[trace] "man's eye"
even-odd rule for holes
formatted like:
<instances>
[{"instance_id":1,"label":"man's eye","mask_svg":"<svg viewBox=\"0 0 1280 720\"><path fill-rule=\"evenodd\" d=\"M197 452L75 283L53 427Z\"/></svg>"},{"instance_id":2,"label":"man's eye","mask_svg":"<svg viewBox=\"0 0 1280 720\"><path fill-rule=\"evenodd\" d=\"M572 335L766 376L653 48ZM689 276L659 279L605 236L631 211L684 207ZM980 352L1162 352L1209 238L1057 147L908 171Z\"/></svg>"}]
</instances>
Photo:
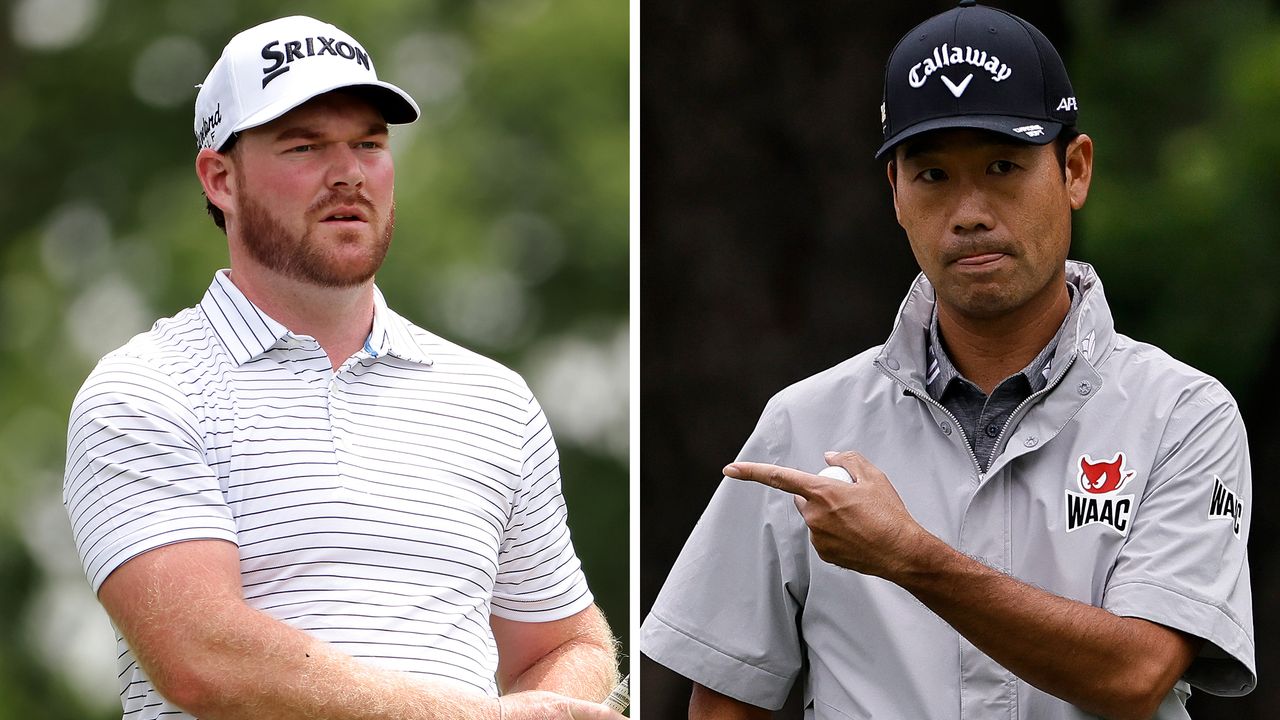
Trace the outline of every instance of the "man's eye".
<instances>
[{"instance_id":1,"label":"man's eye","mask_svg":"<svg viewBox=\"0 0 1280 720\"><path fill-rule=\"evenodd\" d=\"M377 150L382 148L382 143L377 141L366 141L359 143L357 147L361 149L372 150Z\"/></svg>"},{"instance_id":2,"label":"man's eye","mask_svg":"<svg viewBox=\"0 0 1280 720\"><path fill-rule=\"evenodd\" d=\"M1011 161L1005 160L999 160L992 163L989 167L989 172L998 175L1004 175L1010 173L1016 168L1016 164Z\"/></svg>"},{"instance_id":3,"label":"man's eye","mask_svg":"<svg viewBox=\"0 0 1280 720\"><path fill-rule=\"evenodd\" d=\"M938 168L928 168L918 173L917 178L925 182L939 182L947 179L947 176L945 172Z\"/></svg>"},{"instance_id":4,"label":"man's eye","mask_svg":"<svg viewBox=\"0 0 1280 720\"><path fill-rule=\"evenodd\" d=\"M301 145L290 148L288 152L301 154L309 152L315 149L315 145L307 144L305 145Z\"/></svg>"}]
</instances>

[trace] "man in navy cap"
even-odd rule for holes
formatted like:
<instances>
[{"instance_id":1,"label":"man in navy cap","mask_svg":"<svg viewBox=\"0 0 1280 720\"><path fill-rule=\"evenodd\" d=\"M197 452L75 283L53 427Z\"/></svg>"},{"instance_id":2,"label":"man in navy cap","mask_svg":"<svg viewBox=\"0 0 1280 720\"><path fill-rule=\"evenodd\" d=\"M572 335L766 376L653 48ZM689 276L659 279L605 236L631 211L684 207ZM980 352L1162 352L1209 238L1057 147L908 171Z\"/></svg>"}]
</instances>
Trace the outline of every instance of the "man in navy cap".
<instances>
[{"instance_id":1,"label":"man in navy cap","mask_svg":"<svg viewBox=\"0 0 1280 720\"><path fill-rule=\"evenodd\" d=\"M922 272L910 289L888 341L776 394L688 541L641 630L644 653L695 681L690 718L763 718L779 707L804 669L806 717L825 718L1186 718L1185 702L1193 686L1220 695L1244 695L1256 684L1247 555L1252 492L1247 443L1236 403L1218 381L1115 331L1099 277L1089 265L1067 260L1073 211L1083 207L1090 187L1094 144L1076 129L1078 102L1058 53L1039 31L1018 17L967 1L911 30L895 47L886 68L880 149L898 218Z\"/></svg>"}]
</instances>

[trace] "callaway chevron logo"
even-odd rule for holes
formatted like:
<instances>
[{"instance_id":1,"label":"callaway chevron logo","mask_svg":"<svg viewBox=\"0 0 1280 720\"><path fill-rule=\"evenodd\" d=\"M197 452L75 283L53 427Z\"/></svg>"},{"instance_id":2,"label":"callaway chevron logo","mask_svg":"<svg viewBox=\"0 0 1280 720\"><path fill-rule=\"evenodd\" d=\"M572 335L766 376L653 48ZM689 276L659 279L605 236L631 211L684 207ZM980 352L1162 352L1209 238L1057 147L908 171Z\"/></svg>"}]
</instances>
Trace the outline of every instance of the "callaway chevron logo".
<instances>
[{"instance_id":1,"label":"callaway chevron logo","mask_svg":"<svg viewBox=\"0 0 1280 720\"><path fill-rule=\"evenodd\" d=\"M908 73L908 81L912 88L921 88L930 76L947 67L958 65L968 65L990 73L992 82L999 82L1011 76L1012 68L997 57L979 49L969 46L953 47L945 43L934 48L931 53L922 60L911 67ZM940 75L941 80L955 97L959 98L964 92L973 78L973 73L971 72L958 83L946 75Z\"/></svg>"},{"instance_id":2,"label":"callaway chevron logo","mask_svg":"<svg viewBox=\"0 0 1280 720\"><path fill-rule=\"evenodd\" d=\"M969 73L959 85L954 84L946 75L939 75L940 78L954 96L959 98L972 80L973 74Z\"/></svg>"}]
</instances>

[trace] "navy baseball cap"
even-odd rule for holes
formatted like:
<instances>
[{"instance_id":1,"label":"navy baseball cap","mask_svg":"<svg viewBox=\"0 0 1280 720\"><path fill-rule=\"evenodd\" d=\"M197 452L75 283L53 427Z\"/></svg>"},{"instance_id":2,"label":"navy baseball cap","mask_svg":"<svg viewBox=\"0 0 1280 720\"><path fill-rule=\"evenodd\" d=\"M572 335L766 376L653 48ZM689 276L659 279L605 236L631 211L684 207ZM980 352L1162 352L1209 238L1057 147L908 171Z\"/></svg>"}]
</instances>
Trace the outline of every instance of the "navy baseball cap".
<instances>
[{"instance_id":1,"label":"navy baseball cap","mask_svg":"<svg viewBox=\"0 0 1280 720\"><path fill-rule=\"evenodd\" d=\"M961 0L959 6L926 20L904 36L892 51L886 69L881 113L883 142L875 157L880 158L907 139L936 129L969 128L993 131L1027 143L1042 145L1052 142L1066 126L1076 125L1077 102L1062 59L1047 38L1030 23L1004 11L975 4L977 0Z\"/></svg>"}]
</instances>

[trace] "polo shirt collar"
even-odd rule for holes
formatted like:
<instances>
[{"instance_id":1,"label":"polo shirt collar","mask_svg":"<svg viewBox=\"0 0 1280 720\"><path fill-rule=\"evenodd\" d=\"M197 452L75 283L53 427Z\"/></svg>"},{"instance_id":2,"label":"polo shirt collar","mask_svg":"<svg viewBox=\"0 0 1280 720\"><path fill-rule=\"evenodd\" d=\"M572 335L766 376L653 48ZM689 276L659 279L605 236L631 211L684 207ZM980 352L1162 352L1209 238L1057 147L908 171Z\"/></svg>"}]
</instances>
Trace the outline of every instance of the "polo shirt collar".
<instances>
[{"instance_id":1,"label":"polo shirt collar","mask_svg":"<svg viewBox=\"0 0 1280 720\"><path fill-rule=\"evenodd\" d=\"M198 306L212 327L219 341L238 367L266 353L292 334L286 327L255 306L230 279L228 269L218 271ZM372 328L364 349L375 357L390 355L419 364L432 365L431 358L413 334L407 321L389 309L381 292L374 287L374 319Z\"/></svg>"},{"instance_id":2,"label":"polo shirt collar","mask_svg":"<svg viewBox=\"0 0 1280 720\"><path fill-rule=\"evenodd\" d=\"M968 381L952 363L940 336L936 303L933 308L927 345L926 375L925 388L934 399L941 400L952 382ZM1080 307L1080 293L1069 279L1067 283L1070 299L1070 306L1067 314L1053 337L1019 373L1026 379L1031 392L1037 392L1047 385L1054 366L1053 359L1060 341L1066 329L1073 326Z\"/></svg>"},{"instance_id":3,"label":"polo shirt collar","mask_svg":"<svg viewBox=\"0 0 1280 720\"><path fill-rule=\"evenodd\" d=\"M228 269L216 271L214 279L199 305L221 344L237 366L241 365L261 355L272 348L281 340L290 334L289 330L253 305L230 279Z\"/></svg>"},{"instance_id":4,"label":"polo shirt collar","mask_svg":"<svg viewBox=\"0 0 1280 720\"><path fill-rule=\"evenodd\" d=\"M374 291L374 319L372 329L364 350L376 357L388 354L410 362L426 365L433 365L433 360L412 331L410 323L389 308L381 291L375 286Z\"/></svg>"}]
</instances>

